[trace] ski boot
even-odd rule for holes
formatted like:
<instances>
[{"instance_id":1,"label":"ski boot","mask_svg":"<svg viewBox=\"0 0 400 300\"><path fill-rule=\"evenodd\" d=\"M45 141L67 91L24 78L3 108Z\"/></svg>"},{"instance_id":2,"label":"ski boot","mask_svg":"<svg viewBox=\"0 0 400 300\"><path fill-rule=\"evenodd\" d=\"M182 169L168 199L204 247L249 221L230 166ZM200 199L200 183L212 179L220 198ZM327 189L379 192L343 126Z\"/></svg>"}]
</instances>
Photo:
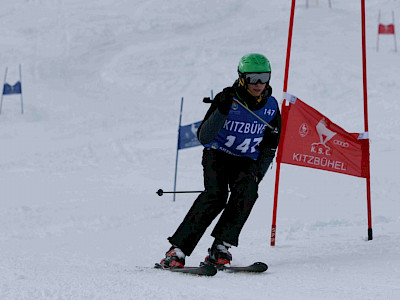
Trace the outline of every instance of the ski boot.
<instances>
[{"instance_id":1,"label":"ski boot","mask_svg":"<svg viewBox=\"0 0 400 300\"><path fill-rule=\"evenodd\" d=\"M209 255L205 258L205 263L209 263L214 265L218 267L224 266L231 263L232 257L231 253L227 250L229 249L231 245L225 242L216 240L213 244L208 250Z\"/></svg>"},{"instance_id":2,"label":"ski boot","mask_svg":"<svg viewBox=\"0 0 400 300\"><path fill-rule=\"evenodd\" d=\"M184 268L185 262L185 255L180 248L177 247L173 245L166 253L166 257L161 260L160 265L165 268Z\"/></svg>"}]
</instances>

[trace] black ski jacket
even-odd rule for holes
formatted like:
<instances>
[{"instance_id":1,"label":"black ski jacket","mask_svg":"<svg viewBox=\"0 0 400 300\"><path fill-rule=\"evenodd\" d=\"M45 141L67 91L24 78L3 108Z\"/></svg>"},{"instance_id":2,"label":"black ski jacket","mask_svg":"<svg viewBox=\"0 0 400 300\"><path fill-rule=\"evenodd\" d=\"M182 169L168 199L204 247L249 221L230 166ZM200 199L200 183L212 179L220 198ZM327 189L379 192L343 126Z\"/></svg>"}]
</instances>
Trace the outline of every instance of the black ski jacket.
<instances>
[{"instance_id":1,"label":"black ski jacket","mask_svg":"<svg viewBox=\"0 0 400 300\"><path fill-rule=\"evenodd\" d=\"M251 165L251 172L257 177L259 182L263 178L273 160L277 148L279 143L281 128L281 116L279 110L275 117L269 124L273 127L278 129L278 133L273 134L269 128L265 128L263 139L258 147L260 152L258 159ZM201 124L197 132L197 136L201 144L205 145L211 142L215 138L228 116L220 112L218 108L224 91L216 95ZM236 80L232 87L234 90L234 97L246 105L252 111L258 110L265 106L272 93L272 88L268 85L261 96L261 101L256 97L252 96L244 87L240 86L239 82Z\"/></svg>"}]
</instances>

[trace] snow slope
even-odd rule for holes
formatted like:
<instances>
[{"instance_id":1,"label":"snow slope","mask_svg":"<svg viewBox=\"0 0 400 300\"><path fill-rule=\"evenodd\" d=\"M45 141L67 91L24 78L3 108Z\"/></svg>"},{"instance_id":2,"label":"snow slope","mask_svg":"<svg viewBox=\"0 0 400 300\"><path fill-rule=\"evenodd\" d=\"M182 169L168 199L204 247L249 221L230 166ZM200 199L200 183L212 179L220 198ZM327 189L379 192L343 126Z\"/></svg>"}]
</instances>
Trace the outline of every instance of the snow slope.
<instances>
[{"instance_id":1,"label":"snow slope","mask_svg":"<svg viewBox=\"0 0 400 300\"><path fill-rule=\"evenodd\" d=\"M89 1L67 0L3 0L0 16L0 70L8 69L7 83L18 81L18 65L22 64L22 73L25 113L21 116L18 96L5 96L0 122L0 299L322 299L400 299L400 210L398 181L400 136L398 91L400 86L400 55L394 51L393 36L380 36L380 52L376 53L377 12L382 8L382 23L391 23L391 10L400 17L400 0L366 0L369 115L371 144L373 241L367 241L367 216L365 180L353 177L282 164L279 201L276 248L269 247L275 168L270 169L260 187L260 197L242 233L239 247L232 249L235 264L247 264L257 261L266 261L270 268L264 275L251 275L218 273L214 278L200 278L151 269L169 247L166 238L173 233L193 201L196 195L179 195L174 204L170 195L159 197L154 192L159 188L170 190L173 184L178 118L181 97L185 98L183 124L200 121L209 107L200 101L212 91L217 92L235 80L237 62L244 53L262 52L271 60L273 93L279 100L282 91L288 27L291 1L271 0L166 1L107 0ZM305 1L297 1L288 90L350 132L363 132L360 1L335 0L332 9L322 0L306 9ZM201 147L179 151L178 190L202 189ZM212 241L210 236L211 226L192 255L187 258L187 265L196 265L203 260Z\"/></svg>"}]
</instances>

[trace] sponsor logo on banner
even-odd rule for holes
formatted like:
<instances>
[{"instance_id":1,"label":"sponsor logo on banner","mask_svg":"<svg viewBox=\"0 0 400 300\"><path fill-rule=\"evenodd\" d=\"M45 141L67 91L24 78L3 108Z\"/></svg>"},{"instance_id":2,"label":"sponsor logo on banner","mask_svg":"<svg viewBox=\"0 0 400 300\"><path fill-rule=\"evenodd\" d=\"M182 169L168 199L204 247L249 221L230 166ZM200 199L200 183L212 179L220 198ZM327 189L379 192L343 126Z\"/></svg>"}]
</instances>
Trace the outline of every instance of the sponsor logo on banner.
<instances>
[{"instance_id":1,"label":"sponsor logo on banner","mask_svg":"<svg viewBox=\"0 0 400 300\"><path fill-rule=\"evenodd\" d=\"M332 149L327 144L337 133L329 129L325 118L322 118L315 127L315 129L318 135L319 142L314 142L310 144L309 150L311 155L297 153L293 153L293 161L301 162L315 166L320 166L326 168L332 168L338 170L346 170L343 162L339 161L331 160L325 157L319 157L322 156L332 156ZM299 136L304 137L308 135L310 126L306 123L302 123L299 129Z\"/></svg>"},{"instance_id":2,"label":"sponsor logo on banner","mask_svg":"<svg viewBox=\"0 0 400 300\"><path fill-rule=\"evenodd\" d=\"M329 141L337 134L331 130L327 128L327 124L324 118L323 120L322 118L316 126L316 130L318 134L320 141L319 143L313 143L311 147L311 152L313 153L317 153L323 155L327 155L327 156L331 155L331 148L325 144Z\"/></svg>"}]
</instances>

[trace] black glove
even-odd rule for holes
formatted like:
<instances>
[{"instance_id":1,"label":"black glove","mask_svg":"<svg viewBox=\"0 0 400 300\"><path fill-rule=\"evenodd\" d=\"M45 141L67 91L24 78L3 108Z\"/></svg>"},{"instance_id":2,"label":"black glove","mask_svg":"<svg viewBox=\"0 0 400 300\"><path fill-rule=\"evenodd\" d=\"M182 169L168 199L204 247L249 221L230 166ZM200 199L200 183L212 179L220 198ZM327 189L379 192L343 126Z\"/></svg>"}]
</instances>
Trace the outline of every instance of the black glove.
<instances>
[{"instance_id":1,"label":"black glove","mask_svg":"<svg viewBox=\"0 0 400 300\"><path fill-rule=\"evenodd\" d=\"M272 128L266 128L264 132L263 139L261 143L263 148L269 148L276 149L278 146L280 138L280 133L278 128L270 129Z\"/></svg>"},{"instance_id":2,"label":"black glove","mask_svg":"<svg viewBox=\"0 0 400 300\"><path fill-rule=\"evenodd\" d=\"M266 148L261 151L258 159L251 164L250 167L249 171L252 177L256 183L260 183L267 171L272 162L276 152L276 149Z\"/></svg>"},{"instance_id":3,"label":"black glove","mask_svg":"<svg viewBox=\"0 0 400 300\"><path fill-rule=\"evenodd\" d=\"M232 104L233 98L234 96L235 98L235 89L232 87L228 87L224 89L223 90L218 96L219 96L218 103L218 109L222 114L227 115L228 115Z\"/></svg>"}]
</instances>

